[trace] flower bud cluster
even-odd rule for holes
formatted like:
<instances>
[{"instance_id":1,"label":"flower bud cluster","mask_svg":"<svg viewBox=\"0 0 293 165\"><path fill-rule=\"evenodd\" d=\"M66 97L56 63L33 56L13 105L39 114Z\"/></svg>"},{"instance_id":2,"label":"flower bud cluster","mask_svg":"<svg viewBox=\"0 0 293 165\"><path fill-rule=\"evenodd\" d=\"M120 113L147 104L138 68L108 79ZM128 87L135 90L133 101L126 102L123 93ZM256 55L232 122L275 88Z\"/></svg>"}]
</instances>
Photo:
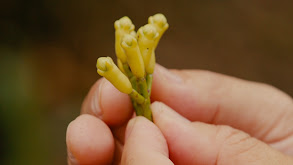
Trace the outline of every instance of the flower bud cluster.
<instances>
[{"instance_id":1,"label":"flower bud cluster","mask_svg":"<svg viewBox=\"0 0 293 165\"><path fill-rule=\"evenodd\" d=\"M154 16L150 16L147 24L138 29L137 33L134 31L135 27L129 17L125 16L114 22L115 34L115 53L116 51L118 69L110 57L102 57L98 59L97 63L98 73L103 76L107 79L118 89L122 92L129 94L131 87L130 82L128 78L131 78L127 74L125 70L125 66L129 67L132 75L138 78L144 78L147 74L151 74L153 73L156 61L155 60L155 50L159 41L163 34L169 27L167 20L163 14L155 14Z\"/></svg>"},{"instance_id":2,"label":"flower bud cluster","mask_svg":"<svg viewBox=\"0 0 293 165\"><path fill-rule=\"evenodd\" d=\"M117 58L117 62L118 68L110 57L100 57L97 61L97 73L103 76L115 86L118 90L131 96L134 105L140 104L142 106L133 106L137 109L143 109L138 113L147 116L151 121L151 112L146 112L147 108L149 111L150 93L152 79L152 75L154 71L156 61L155 54L155 50L160 39L169 26L167 20L163 14L155 14L154 16L150 16L148 20L148 24L144 25L135 32L135 27L130 19L126 16L125 16L114 22L115 34L115 50ZM148 106L143 105L141 104L146 104L147 101Z\"/></svg>"}]
</instances>

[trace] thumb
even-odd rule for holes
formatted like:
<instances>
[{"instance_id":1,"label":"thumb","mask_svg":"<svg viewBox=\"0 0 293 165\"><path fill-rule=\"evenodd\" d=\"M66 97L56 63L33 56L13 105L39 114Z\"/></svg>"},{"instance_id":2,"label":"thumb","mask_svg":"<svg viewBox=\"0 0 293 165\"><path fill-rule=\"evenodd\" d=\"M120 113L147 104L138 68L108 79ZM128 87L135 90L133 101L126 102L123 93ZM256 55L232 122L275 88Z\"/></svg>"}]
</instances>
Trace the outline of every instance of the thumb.
<instances>
[{"instance_id":1,"label":"thumb","mask_svg":"<svg viewBox=\"0 0 293 165\"><path fill-rule=\"evenodd\" d=\"M228 126L218 126L197 122L191 122L181 116L176 112L162 103L154 102L152 107L154 122L160 129L167 141L169 149L170 159L176 164L199 164L210 165L221 164L232 165L236 164L240 165L255 164L292 164L293 162L292 158L286 156L270 147L266 144L254 138L243 132Z\"/></svg>"},{"instance_id":2,"label":"thumb","mask_svg":"<svg viewBox=\"0 0 293 165\"><path fill-rule=\"evenodd\" d=\"M168 147L166 141L163 136L159 129L150 121L143 117L136 117L131 119L128 124L126 129L124 149L122 155L122 160L121 165L134 165L138 164L143 165L150 165L148 164L157 165L169 165L174 164L170 160L168 156Z\"/></svg>"}]
</instances>

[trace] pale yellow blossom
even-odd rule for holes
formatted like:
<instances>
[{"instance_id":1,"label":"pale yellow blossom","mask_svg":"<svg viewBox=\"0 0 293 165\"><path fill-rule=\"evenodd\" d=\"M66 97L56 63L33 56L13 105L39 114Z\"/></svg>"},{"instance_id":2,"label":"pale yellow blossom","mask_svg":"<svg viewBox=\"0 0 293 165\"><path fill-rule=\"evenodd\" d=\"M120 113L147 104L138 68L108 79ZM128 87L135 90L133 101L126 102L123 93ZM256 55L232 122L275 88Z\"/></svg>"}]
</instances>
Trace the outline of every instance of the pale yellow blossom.
<instances>
[{"instance_id":1,"label":"pale yellow blossom","mask_svg":"<svg viewBox=\"0 0 293 165\"><path fill-rule=\"evenodd\" d=\"M129 80L118 68L110 57L99 57L97 61L97 73L104 77L114 85L117 89L123 93L129 94L132 92L132 88L131 84Z\"/></svg>"},{"instance_id":2,"label":"pale yellow blossom","mask_svg":"<svg viewBox=\"0 0 293 165\"><path fill-rule=\"evenodd\" d=\"M156 44L155 48L156 48L159 41L162 36L167 29L168 29L169 25L167 22L167 21L166 17L162 14L158 13L160 14L155 14L154 16L150 16L148 20L149 25L150 24L153 24L154 25L156 29L159 34L159 36L157 40L156 39Z\"/></svg>"},{"instance_id":3,"label":"pale yellow blossom","mask_svg":"<svg viewBox=\"0 0 293 165\"><path fill-rule=\"evenodd\" d=\"M127 62L127 58L123 49L121 46L121 40L125 34L131 34L135 35L134 29L135 27L132 23L132 21L126 16L123 17L119 19L120 20L115 21L114 25L115 29L115 50L117 58L121 60L122 63L126 63Z\"/></svg>"},{"instance_id":4,"label":"pale yellow blossom","mask_svg":"<svg viewBox=\"0 0 293 165\"><path fill-rule=\"evenodd\" d=\"M131 35L127 35L126 33L123 38L121 44L121 45L123 48L127 57L127 62L130 67L131 71L135 77L142 78L145 76L145 69L143 59L140 52L136 38Z\"/></svg>"},{"instance_id":5,"label":"pale yellow blossom","mask_svg":"<svg viewBox=\"0 0 293 165\"><path fill-rule=\"evenodd\" d=\"M146 70L146 71L148 74L152 74L154 70L155 62L155 55L154 51L156 44L156 40L158 39L159 35L154 25L150 24L147 24L139 29L138 32L138 42L139 46L144 62Z\"/></svg>"}]
</instances>

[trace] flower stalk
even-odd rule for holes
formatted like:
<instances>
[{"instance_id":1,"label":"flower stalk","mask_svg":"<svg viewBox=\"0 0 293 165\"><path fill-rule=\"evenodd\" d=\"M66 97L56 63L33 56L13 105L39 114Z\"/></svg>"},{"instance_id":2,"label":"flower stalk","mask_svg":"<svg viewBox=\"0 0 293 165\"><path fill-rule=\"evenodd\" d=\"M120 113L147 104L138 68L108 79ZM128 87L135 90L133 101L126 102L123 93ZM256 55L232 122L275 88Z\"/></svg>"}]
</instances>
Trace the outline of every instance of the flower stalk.
<instances>
[{"instance_id":1,"label":"flower stalk","mask_svg":"<svg viewBox=\"0 0 293 165\"><path fill-rule=\"evenodd\" d=\"M115 32L115 50L117 58L117 67L110 57L100 57L97 61L97 73L105 77L109 81L120 91L129 95L137 116L143 116L152 121L152 112L150 107L151 101L150 97L154 70L156 61L155 56L155 50L160 39L169 26L167 20L163 14L157 14L148 18L148 23L142 27L136 32L134 30L135 27L130 19L125 16L114 22Z\"/></svg>"}]
</instances>

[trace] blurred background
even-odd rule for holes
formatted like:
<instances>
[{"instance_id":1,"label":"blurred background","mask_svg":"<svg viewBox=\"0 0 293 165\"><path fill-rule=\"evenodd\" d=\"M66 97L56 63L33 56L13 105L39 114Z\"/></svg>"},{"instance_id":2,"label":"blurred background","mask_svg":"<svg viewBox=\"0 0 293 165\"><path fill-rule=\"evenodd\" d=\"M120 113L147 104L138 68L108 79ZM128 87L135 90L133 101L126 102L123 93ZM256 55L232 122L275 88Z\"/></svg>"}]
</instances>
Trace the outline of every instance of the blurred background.
<instances>
[{"instance_id":1,"label":"blurred background","mask_svg":"<svg viewBox=\"0 0 293 165\"><path fill-rule=\"evenodd\" d=\"M1 0L0 5L0 146L0 164L66 164L66 155L65 134L68 123L78 116L82 101L92 84L99 78L95 66L97 58L101 56L115 56L114 45L114 21L125 15L129 16L137 28L147 23L147 18L159 12L166 14L170 27L161 40L156 52L158 63L170 68L185 69L203 69L251 80L271 84L293 96L293 1L288 0L272 1L263 1L259 0L249 1L232 0L218 1L184 0L177 1L165 0L160 1L154 0L109 0L105 1L91 0L87 1L75 0L66 1L54 0Z\"/></svg>"}]
</instances>

